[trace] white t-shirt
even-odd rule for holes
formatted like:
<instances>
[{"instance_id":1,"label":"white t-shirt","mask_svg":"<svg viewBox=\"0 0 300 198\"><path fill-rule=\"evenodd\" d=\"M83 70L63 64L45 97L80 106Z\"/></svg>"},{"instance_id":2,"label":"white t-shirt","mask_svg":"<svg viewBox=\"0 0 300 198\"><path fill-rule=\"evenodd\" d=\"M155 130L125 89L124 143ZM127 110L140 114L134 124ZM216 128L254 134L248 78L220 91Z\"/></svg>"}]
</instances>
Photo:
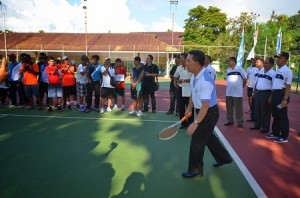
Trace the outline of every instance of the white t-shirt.
<instances>
[{"instance_id":1,"label":"white t-shirt","mask_svg":"<svg viewBox=\"0 0 300 198\"><path fill-rule=\"evenodd\" d=\"M255 76L259 71L259 69L255 66L251 66L247 68L246 75L248 79L248 87L253 88L255 84L255 78L256 80Z\"/></svg>"},{"instance_id":2,"label":"white t-shirt","mask_svg":"<svg viewBox=\"0 0 300 198\"><path fill-rule=\"evenodd\" d=\"M276 72L272 69L271 69L267 72L266 73L263 69L259 72L256 82L256 90L271 90L272 88L272 82L276 74Z\"/></svg>"},{"instance_id":3,"label":"white t-shirt","mask_svg":"<svg viewBox=\"0 0 300 198\"><path fill-rule=\"evenodd\" d=\"M236 65L233 69L229 68L227 70L227 75L226 80L227 84L226 89L226 96L239 97L243 97L243 82L246 77L246 75L244 69L241 67Z\"/></svg>"},{"instance_id":4,"label":"white t-shirt","mask_svg":"<svg viewBox=\"0 0 300 198\"><path fill-rule=\"evenodd\" d=\"M109 74L103 75L102 76L102 83L101 87L114 88L114 87L110 85L110 77L111 76L115 76L115 69L111 67L108 68L108 69ZM103 74L103 73L106 69L106 67L105 66L101 66L101 73ZM110 76L108 75L111 74L110 75Z\"/></svg>"},{"instance_id":5,"label":"white t-shirt","mask_svg":"<svg viewBox=\"0 0 300 198\"><path fill-rule=\"evenodd\" d=\"M84 65L80 64L77 69L77 79L76 81L81 84L87 84L88 82L87 74L86 73L83 75L81 75L81 72L85 71L85 70L87 66L82 66Z\"/></svg>"},{"instance_id":6,"label":"white t-shirt","mask_svg":"<svg viewBox=\"0 0 300 198\"><path fill-rule=\"evenodd\" d=\"M276 74L273 83L272 90L281 89L285 88L285 84L287 84L291 85L292 81L292 72L289 67L286 66L288 65L284 65L276 71Z\"/></svg>"},{"instance_id":7,"label":"white t-shirt","mask_svg":"<svg viewBox=\"0 0 300 198\"><path fill-rule=\"evenodd\" d=\"M176 78L179 78L179 80L184 80L191 79L192 73L188 72L186 66L185 69L182 65L178 65L180 66L177 66L177 68L174 74L175 79ZM181 88L182 86L181 82L180 84L178 84Z\"/></svg>"},{"instance_id":8,"label":"white t-shirt","mask_svg":"<svg viewBox=\"0 0 300 198\"><path fill-rule=\"evenodd\" d=\"M18 81L20 79L20 75L19 71L21 67L22 63L19 63L12 69L11 74L11 79L14 81Z\"/></svg>"}]
</instances>

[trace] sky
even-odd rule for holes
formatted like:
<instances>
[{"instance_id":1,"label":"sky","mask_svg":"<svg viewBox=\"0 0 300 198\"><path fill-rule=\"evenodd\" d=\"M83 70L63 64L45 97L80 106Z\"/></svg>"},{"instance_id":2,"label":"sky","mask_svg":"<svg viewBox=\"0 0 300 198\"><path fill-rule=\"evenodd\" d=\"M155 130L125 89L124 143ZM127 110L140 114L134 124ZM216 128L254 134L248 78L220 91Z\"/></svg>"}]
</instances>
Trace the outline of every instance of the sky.
<instances>
[{"instance_id":1,"label":"sky","mask_svg":"<svg viewBox=\"0 0 300 198\"><path fill-rule=\"evenodd\" d=\"M257 19L258 22L264 22L268 20L273 10L278 14L295 15L300 9L300 0L205 0L178 0L178 4L170 6L170 0L2 0L1 3L7 7L1 6L1 14L0 29L4 30L3 14L6 13L5 22L6 29L16 32L37 32L40 30L47 32L68 32L85 33L85 10L87 17L87 32L92 33L103 33L107 32L116 33L139 32L151 32L160 31L165 32L172 29L172 17L174 13L174 31L184 31L184 20L188 18L188 11L200 5L205 7L214 6L220 8L222 12L226 13L229 18L238 17L241 12L251 12L261 15ZM82 9L84 5L88 8L86 10Z\"/></svg>"}]
</instances>

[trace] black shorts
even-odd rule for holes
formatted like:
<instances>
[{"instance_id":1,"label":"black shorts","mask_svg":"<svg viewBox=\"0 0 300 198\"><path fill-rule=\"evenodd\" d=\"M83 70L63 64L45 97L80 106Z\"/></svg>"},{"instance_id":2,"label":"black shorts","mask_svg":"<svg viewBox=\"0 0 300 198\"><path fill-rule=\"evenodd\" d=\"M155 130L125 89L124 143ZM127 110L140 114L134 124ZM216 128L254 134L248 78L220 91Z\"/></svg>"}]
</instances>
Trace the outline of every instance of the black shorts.
<instances>
[{"instance_id":1,"label":"black shorts","mask_svg":"<svg viewBox=\"0 0 300 198\"><path fill-rule=\"evenodd\" d=\"M65 98L70 96L71 95L75 95L76 97L77 93L76 86L74 85L70 86L64 86L63 89L63 97Z\"/></svg>"},{"instance_id":2,"label":"black shorts","mask_svg":"<svg viewBox=\"0 0 300 198\"><path fill-rule=\"evenodd\" d=\"M101 98L109 98L111 99L115 97L116 93L115 88L111 88L103 87L101 89Z\"/></svg>"},{"instance_id":3,"label":"black shorts","mask_svg":"<svg viewBox=\"0 0 300 198\"><path fill-rule=\"evenodd\" d=\"M118 96L124 96L125 92L125 88L116 88L115 91Z\"/></svg>"},{"instance_id":4,"label":"black shorts","mask_svg":"<svg viewBox=\"0 0 300 198\"><path fill-rule=\"evenodd\" d=\"M253 92L253 88L249 87L247 87L247 96L250 97L252 96Z\"/></svg>"}]
</instances>

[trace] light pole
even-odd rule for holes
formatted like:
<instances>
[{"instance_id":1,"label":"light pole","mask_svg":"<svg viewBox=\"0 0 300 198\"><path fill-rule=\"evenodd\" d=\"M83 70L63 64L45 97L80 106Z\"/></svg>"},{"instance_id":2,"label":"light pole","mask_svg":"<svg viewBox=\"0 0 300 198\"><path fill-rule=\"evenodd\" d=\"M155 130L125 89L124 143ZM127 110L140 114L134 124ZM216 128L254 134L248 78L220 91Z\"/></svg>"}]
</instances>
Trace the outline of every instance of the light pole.
<instances>
[{"instance_id":1,"label":"light pole","mask_svg":"<svg viewBox=\"0 0 300 198\"><path fill-rule=\"evenodd\" d=\"M256 18L260 17L260 14L252 12L250 13L253 20L254 21L255 29L256 31Z\"/></svg>"},{"instance_id":2,"label":"light pole","mask_svg":"<svg viewBox=\"0 0 300 198\"><path fill-rule=\"evenodd\" d=\"M83 8L85 12L85 38L86 52L86 57L87 55L88 47L88 43L87 40L88 42L87 35L87 6L85 5L84 4ZM87 0L84 0L84 1L86 5Z\"/></svg>"},{"instance_id":3,"label":"light pole","mask_svg":"<svg viewBox=\"0 0 300 198\"><path fill-rule=\"evenodd\" d=\"M1 10L3 14L3 24L4 28L3 26L4 32L4 40L5 54L6 59L7 57L7 50L6 35L6 14L7 10L6 5L5 5L0 1ZM4 11L3 12L2 7L4 7Z\"/></svg>"},{"instance_id":4,"label":"light pole","mask_svg":"<svg viewBox=\"0 0 300 198\"><path fill-rule=\"evenodd\" d=\"M175 6L175 11L177 8L178 1L170 1L170 11L172 11L172 32L171 39L172 51L172 55L171 59L173 59L173 53L174 37L174 27L175 13L173 8L172 8L174 4Z\"/></svg>"}]
</instances>

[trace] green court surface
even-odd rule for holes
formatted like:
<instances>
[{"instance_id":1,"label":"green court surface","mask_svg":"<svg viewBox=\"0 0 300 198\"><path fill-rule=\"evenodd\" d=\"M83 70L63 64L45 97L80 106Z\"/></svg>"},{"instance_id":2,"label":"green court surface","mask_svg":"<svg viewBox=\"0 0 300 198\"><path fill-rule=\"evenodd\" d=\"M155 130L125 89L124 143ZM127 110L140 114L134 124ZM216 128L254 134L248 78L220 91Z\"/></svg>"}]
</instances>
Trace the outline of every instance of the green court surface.
<instances>
[{"instance_id":1,"label":"green court surface","mask_svg":"<svg viewBox=\"0 0 300 198\"><path fill-rule=\"evenodd\" d=\"M101 114L95 112L83 113L73 110L60 113L49 113L45 111L1 108L0 116L0 198L14 197L21 198L41 198L45 197L54 198L74 198L139 197L158 198L162 197L183 198L215 197L219 198L226 197L257 197L235 163L214 169L211 164L215 162L207 148L205 155L205 170L203 178L185 179L181 178L181 172L186 170L187 166L190 137L186 136L184 131L180 130L178 135L169 141L162 141L157 139L157 133L163 128L177 121L178 117L172 116L167 116L163 113L146 113L142 118L128 115L127 111L123 112L119 111Z\"/></svg>"}]
</instances>

